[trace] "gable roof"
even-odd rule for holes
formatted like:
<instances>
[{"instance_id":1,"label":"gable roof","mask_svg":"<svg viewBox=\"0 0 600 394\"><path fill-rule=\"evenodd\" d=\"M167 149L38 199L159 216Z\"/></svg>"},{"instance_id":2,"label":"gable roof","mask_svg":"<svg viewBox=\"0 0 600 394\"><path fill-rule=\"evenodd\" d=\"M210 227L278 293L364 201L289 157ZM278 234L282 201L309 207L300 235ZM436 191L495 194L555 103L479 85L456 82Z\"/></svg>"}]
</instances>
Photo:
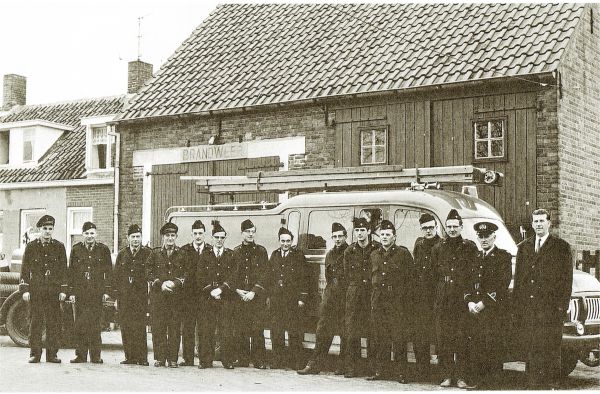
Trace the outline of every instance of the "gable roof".
<instances>
[{"instance_id":1,"label":"gable roof","mask_svg":"<svg viewBox=\"0 0 600 394\"><path fill-rule=\"evenodd\" d=\"M117 119L128 119L196 113L370 92L376 92L475 80L542 73L555 70L585 6L581 4L489 4L260 4L229 4L219 6L172 55L155 76L134 98L131 104Z\"/></svg>"},{"instance_id":2,"label":"gable roof","mask_svg":"<svg viewBox=\"0 0 600 394\"><path fill-rule=\"evenodd\" d=\"M85 126L81 126L81 119L85 117L115 114L122 110L125 96L118 96L52 104L19 106L11 109L10 113L0 119L0 129L2 124L32 120L40 120L72 126L74 130L64 132L54 144L38 162L37 166L33 168L0 168L0 183L28 182L61 180L82 179L85 173L85 163L86 141Z\"/></svg>"}]
</instances>

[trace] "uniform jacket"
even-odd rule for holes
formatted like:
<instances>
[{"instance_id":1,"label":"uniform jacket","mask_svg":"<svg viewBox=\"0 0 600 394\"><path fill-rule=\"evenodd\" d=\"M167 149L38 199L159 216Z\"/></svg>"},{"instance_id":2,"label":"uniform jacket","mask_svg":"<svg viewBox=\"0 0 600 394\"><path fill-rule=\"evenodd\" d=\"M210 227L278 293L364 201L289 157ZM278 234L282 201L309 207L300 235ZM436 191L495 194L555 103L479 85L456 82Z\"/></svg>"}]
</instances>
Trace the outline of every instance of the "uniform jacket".
<instances>
[{"instance_id":1,"label":"uniform jacket","mask_svg":"<svg viewBox=\"0 0 600 394\"><path fill-rule=\"evenodd\" d=\"M391 295L391 297L403 305L409 303L410 269L413 263L413 259L408 249L402 246L393 245L386 251L381 245L370 254L371 266L372 307L375 307L381 294Z\"/></svg>"},{"instance_id":2,"label":"uniform jacket","mask_svg":"<svg viewBox=\"0 0 600 394\"><path fill-rule=\"evenodd\" d=\"M21 292L35 292L50 291L67 293L67 260L64 245L59 241L52 239L44 246L41 239L37 239L27 244L23 255L19 288Z\"/></svg>"},{"instance_id":3,"label":"uniform jacket","mask_svg":"<svg viewBox=\"0 0 600 394\"><path fill-rule=\"evenodd\" d=\"M166 248L162 247L153 249L149 257L146 268L147 274L147 278L151 285L152 291L159 293L161 292L161 287L164 282L169 280L174 282L175 286L173 291L174 295L182 294L182 290L185 282L185 276L188 259L187 253L180 248L175 246L171 255L169 257Z\"/></svg>"},{"instance_id":4,"label":"uniform jacket","mask_svg":"<svg viewBox=\"0 0 600 394\"><path fill-rule=\"evenodd\" d=\"M152 250L148 247L140 246L135 256L131 253L131 248L128 246L119 251L117 256L113 274L113 290L114 294L117 299L132 297L136 297L142 294L147 294L146 263Z\"/></svg>"},{"instance_id":5,"label":"uniform jacket","mask_svg":"<svg viewBox=\"0 0 600 394\"><path fill-rule=\"evenodd\" d=\"M73 294L77 297L96 296L110 293L111 285L112 263L111 254L109 249L104 243L95 242L90 251L83 242L79 242L73 245L70 255L68 274L69 294Z\"/></svg>"},{"instance_id":6,"label":"uniform jacket","mask_svg":"<svg viewBox=\"0 0 600 394\"><path fill-rule=\"evenodd\" d=\"M571 294L573 273L571 248L567 242L553 235L549 235L539 252L535 254L535 236L527 239L518 246L513 297L514 302L513 308L518 318L527 318L533 311L539 316L562 321L568 308Z\"/></svg>"},{"instance_id":7,"label":"uniform jacket","mask_svg":"<svg viewBox=\"0 0 600 394\"><path fill-rule=\"evenodd\" d=\"M495 310L505 300L512 275L511 261L512 257L506 250L500 249L494 246L487 255L483 251L479 251L476 260L472 266L468 286L465 291L464 299L465 303L482 301L485 307L484 314L487 310Z\"/></svg>"},{"instance_id":8,"label":"uniform jacket","mask_svg":"<svg viewBox=\"0 0 600 394\"><path fill-rule=\"evenodd\" d=\"M234 269L232 274L226 283L232 289L250 290L257 294L265 290L265 285L262 283L269 267L268 260L268 255L266 249L262 246L255 243L246 245L242 244L236 247L233 251Z\"/></svg>"},{"instance_id":9,"label":"uniform jacket","mask_svg":"<svg viewBox=\"0 0 600 394\"><path fill-rule=\"evenodd\" d=\"M434 267L432 265L432 251L435 245L442 240L437 234L433 239L427 239L423 237L419 237L415 242L414 249L414 259L411 268L411 275L412 299L415 304L419 304L419 307L428 306L432 309L434 301L436 284L435 281Z\"/></svg>"},{"instance_id":10,"label":"uniform jacket","mask_svg":"<svg viewBox=\"0 0 600 394\"><path fill-rule=\"evenodd\" d=\"M443 310L446 314L454 312L459 313L464 313L464 293L469 281L471 269L477 257L478 250L474 242L459 237L455 238L449 238L441 240L432 250L432 263L434 270L434 280L436 284L436 292L434 308L438 312Z\"/></svg>"},{"instance_id":11,"label":"uniform jacket","mask_svg":"<svg viewBox=\"0 0 600 394\"><path fill-rule=\"evenodd\" d=\"M344 275L344 253L349 245L347 243L343 243L340 247L335 247L328 251L325 258L325 275L327 284L326 289L338 288L344 290L346 285Z\"/></svg>"},{"instance_id":12,"label":"uniform jacket","mask_svg":"<svg viewBox=\"0 0 600 394\"><path fill-rule=\"evenodd\" d=\"M371 279L371 268L370 255L373 250L377 249L380 245L378 242L370 240L365 248L360 247L356 241L344 250L344 277L347 285L362 285L370 287Z\"/></svg>"},{"instance_id":13,"label":"uniform jacket","mask_svg":"<svg viewBox=\"0 0 600 394\"><path fill-rule=\"evenodd\" d=\"M209 258L214 257L212 250L213 246L205 242L201 254L196 250L192 242L181 247L181 250L186 253L187 257L185 272L185 282L184 289L186 293L191 296L198 296L200 292L196 278L197 273L204 267L207 266Z\"/></svg>"},{"instance_id":14,"label":"uniform jacket","mask_svg":"<svg viewBox=\"0 0 600 394\"><path fill-rule=\"evenodd\" d=\"M301 301L306 303L308 295L308 266L304 254L299 250L295 248L290 249L286 257L282 257L282 252L280 247L272 252L269 261L269 268L266 272L266 279L262 282L267 285L270 291L271 297L282 297L294 302Z\"/></svg>"},{"instance_id":15,"label":"uniform jacket","mask_svg":"<svg viewBox=\"0 0 600 394\"><path fill-rule=\"evenodd\" d=\"M205 256L207 257L202 259L203 264L197 265L196 278L197 286L201 293L203 298L214 299L209 295L213 289L220 288L222 292L221 298L229 297L232 293L232 289L230 289L226 283L227 278L231 277L235 268L232 249L223 247L221 256L217 258L214 252L214 248L212 246Z\"/></svg>"}]
</instances>

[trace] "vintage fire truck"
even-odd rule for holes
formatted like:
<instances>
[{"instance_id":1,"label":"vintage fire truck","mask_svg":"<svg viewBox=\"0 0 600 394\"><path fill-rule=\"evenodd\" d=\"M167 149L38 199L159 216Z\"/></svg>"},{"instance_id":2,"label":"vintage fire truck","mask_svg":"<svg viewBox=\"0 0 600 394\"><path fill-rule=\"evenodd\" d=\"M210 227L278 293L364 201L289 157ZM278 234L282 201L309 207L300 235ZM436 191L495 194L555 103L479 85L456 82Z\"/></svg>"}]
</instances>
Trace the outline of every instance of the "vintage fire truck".
<instances>
[{"instance_id":1,"label":"vintage fire truck","mask_svg":"<svg viewBox=\"0 0 600 394\"><path fill-rule=\"evenodd\" d=\"M312 286L305 316L305 342L310 342L315 329L318 307L325 284L324 259L326 251L332 247L330 236L331 224L337 221L350 230L353 217L366 217L370 224L373 236L377 238L378 224L384 219L392 220L397 230L397 243L412 251L415 241L420 234L419 216L427 211L437 219L440 236L445 237L443 222L450 209L456 209L464 220L463 236L477 243L473 225L482 220L494 222L498 227L496 245L516 256L517 246L499 214L492 206L477 197L476 184L501 185L502 174L470 166L405 169L399 166L385 166L376 168L364 167L255 173L240 177L193 177L200 192L233 197L240 193L268 192L280 194L281 203L237 203L171 207L165 214L165 221L175 222L182 229L190 228L197 218L208 224L218 221L228 232L227 247L233 248L241 242L240 222L250 218L257 227L256 242L266 247L269 252L278 248L277 231L283 225L294 234L294 245L304 252L311 267ZM563 337L563 374L568 375L580 360L589 366L597 366L600 343L600 282L590 275L575 269L571 306L565 318ZM0 324L5 324L14 341L24 346L27 331L26 308L18 293L10 294L0 309ZM506 361L524 359L515 348L506 353ZM189 232L180 231L178 243L183 244L191 241ZM504 340L510 350L510 333ZM348 231L348 242L352 242L352 232ZM459 189L463 192L442 189L443 188ZM4 297L13 288L7 288ZM511 333L508 327L503 332Z\"/></svg>"}]
</instances>

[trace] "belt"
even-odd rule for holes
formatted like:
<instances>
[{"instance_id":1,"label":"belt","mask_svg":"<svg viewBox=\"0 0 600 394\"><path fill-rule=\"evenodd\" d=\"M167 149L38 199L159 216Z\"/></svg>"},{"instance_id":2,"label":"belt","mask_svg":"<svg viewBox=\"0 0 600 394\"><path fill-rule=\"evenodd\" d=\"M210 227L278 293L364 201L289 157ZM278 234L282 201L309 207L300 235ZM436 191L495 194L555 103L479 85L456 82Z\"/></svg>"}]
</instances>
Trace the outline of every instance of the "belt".
<instances>
[{"instance_id":1,"label":"belt","mask_svg":"<svg viewBox=\"0 0 600 394\"><path fill-rule=\"evenodd\" d=\"M454 281L451 276L447 275L445 276L444 277L444 282L447 283L453 283Z\"/></svg>"},{"instance_id":2,"label":"belt","mask_svg":"<svg viewBox=\"0 0 600 394\"><path fill-rule=\"evenodd\" d=\"M392 285L380 284L379 286L380 290L384 291L388 291L391 292L396 288Z\"/></svg>"}]
</instances>

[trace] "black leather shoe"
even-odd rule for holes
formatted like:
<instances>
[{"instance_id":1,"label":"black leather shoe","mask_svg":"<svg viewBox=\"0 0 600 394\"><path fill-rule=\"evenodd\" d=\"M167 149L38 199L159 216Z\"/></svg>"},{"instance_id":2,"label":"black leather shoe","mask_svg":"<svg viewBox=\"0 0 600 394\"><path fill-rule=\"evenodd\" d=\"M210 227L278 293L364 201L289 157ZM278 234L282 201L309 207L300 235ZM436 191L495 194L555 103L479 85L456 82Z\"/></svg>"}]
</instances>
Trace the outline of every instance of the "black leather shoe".
<instances>
[{"instance_id":1,"label":"black leather shoe","mask_svg":"<svg viewBox=\"0 0 600 394\"><path fill-rule=\"evenodd\" d=\"M399 374L397 380L397 382L403 384L407 384L408 382L408 381L405 375L401 374Z\"/></svg>"},{"instance_id":2,"label":"black leather shoe","mask_svg":"<svg viewBox=\"0 0 600 394\"><path fill-rule=\"evenodd\" d=\"M344 369L340 368L339 368L334 371L334 375L344 375L345 373Z\"/></svg>"},{"instance_id":3,"label":"black leather shoe","mask_svg":"<svg viewBox=\"0 0 600 394\"><path fill-rule=\"evenodd\" d=\"M382 373L378 372L375 373L375 374L366 378L366 380L373 381L381 380L385 380L385 378Z\"/></svg>"},{"instance_id":4,"label":"black leather shoe","mask_svg":"<svg viewBox=\"0 0 600 394\"><path fill-rule=\"evenodd\" d=\"M311 363L309 363L306 367L302 369L297 371L298 374L303 375L316 375L320 373L320 369L315 365Z\"/></svg>"},{"instance_id":5,"label":"black leather shoe","mask_svg":"<svg viewBox=\"0 0 600 394\"><path fill-rule=\"evenodd\" d=\"M178 366L177 362L173 361L168 361L168 367L171 368L178 368Z\"/></svg>"},{"instance_id":6,"label":"black leather shoe","mask_svg":"<svg viewBox=\"0 0 600 394\"><path fill-rule=\"evenodd\" d=\"M33 356L28 359L28 363L40 363L40 357L38 356Z\"/></svg>"},{"instance_id":7,"label":"black leather shoe","mask_svg":"<svg viewBox=\"0 0 600 394\"><path fill-rule=\"evenodd\" d=\"M48 363L57 363L55 364L61 363L61 359L60 359L56 357L50 357L52 358L47 358L46 361Z\"/></svg>"},{"instance_id":8,"label":"black leather shoe","mask_svg":"<svg viewBox=\"0 0 600 394\"><path fill-rule=\"evenodd\" d=\"M75 359L70 360L70 363L86 363L87 361L88 360L80 357L76 357Z\"/></svg>"},{"instance_id":9,"label":"black leather shoe","mask_svg":"<svg viewBox=\"0 0 600 394\"><path fill-rule=\"evenodd\" d=\"M352 370L346 370L345 374L344 372L344 377L347 378L352 378L356 377L356 375L354 371Z\"/></svg>"},{"instance_id":10,"label":"black leather shoe","mask_svg":"<svg viewBox=\"0 0 600 394\"><path fill-rule=\"evenodd\" d=\"M179 366L194 366L194 363L192 362L186 361L188 360L184 360L180 362L179 361Z\"/></svg>"},{"instance_id":11,"label":"black leather shoe","mask_svg":"<svg viewBox=\"0 0 600 394\"><path fill-rule=\"evenodd\" d=\"M214 367L211 365L213 364L202 363L201 362L198 366L199 369L206 369Z\"/></svg>"},{"instance_id":12,"label":"black leather shoe","mask_svg":"<svg viewBox=\"0 0 600 394\"><path fill-rule=\"evenodd\" d=\"M103 359L99 358L96 358L91 360L91 363L96 364L101 364L103 363Z\"/></svg>"},{"instance_id":13,"label":"black leather shoe","mask_svg":"<svg viewBox=\"0 0 600 394\"><path fill-rule=\"evenodd\" d=\"M232 364L236 367L249 367L249 362L237 360Z\"/></svg>"},{"instance_id":14,"label":"black leather shoe","mask_svg":"<svg viewBox=\"0 0 600 394\"><path fill-rule=\"evenodd\" d=\"M259 369L266 369L267 366L263 363L261 362L257 362L253 364L254 368Z\"/></svg>"},{"instance_id":15,"label":"black leather shoe","mask_svg":"<svg viewBox=\"0 0 600 394\"><path fill-rule=\"evenodd\" d=\"M149 362L145 360L141 361L137 361L137 365L144 366L149 366Z\"/></svg>"},{"instance_id":16,"label":"black leather shoe","mask_svg":"<svg viewBox=\"0 0 600 394\"><path fill-rule=\"evenodd\" d=\"M229 363L224 363L223 366L224 369L234 369L234 368L233 364Z\"/></svg>"},{"instance_id":17,"label":"black leather shoe","mask_svg":"<svg viewBox=\"0 0 600 394\"><path fill-rule=\"evenodd\" d=\"M154 362L154 366L157 367L162 367L166 365L166 362L164 361L157 360Z\"/></svg>"},{"instance_id":18,"label":"black leather shoe","mask_svg":"<svg viewBox=\"0 0 600 394\"><path fill-rule=\"evenodd\" d=\"M120 364L127 365L134 365L138 363L134 360L124 359L126 360L121 361Z\"/></svg>"}]
</instances>

